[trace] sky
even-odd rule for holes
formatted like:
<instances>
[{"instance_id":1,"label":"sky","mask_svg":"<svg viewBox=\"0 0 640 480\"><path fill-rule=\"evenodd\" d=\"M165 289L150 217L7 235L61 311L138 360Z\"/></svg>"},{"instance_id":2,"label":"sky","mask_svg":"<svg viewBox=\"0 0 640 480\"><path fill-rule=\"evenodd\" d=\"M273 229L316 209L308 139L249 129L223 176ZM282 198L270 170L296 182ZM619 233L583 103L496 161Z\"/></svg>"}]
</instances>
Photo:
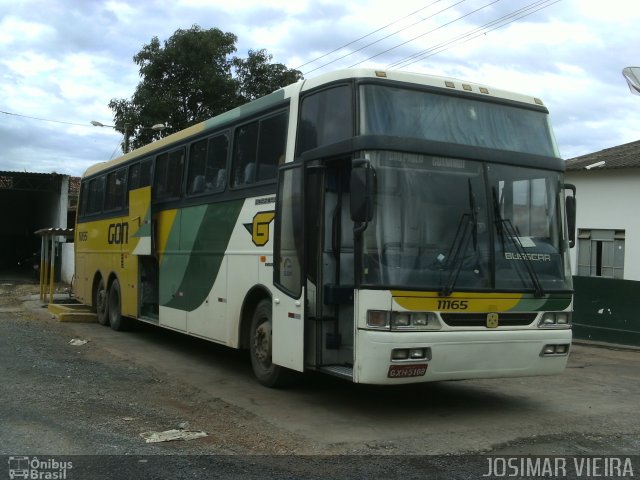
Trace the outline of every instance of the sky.
<instances>
[{"instance_id":1,"label":"sky","mask_svg":"<svg viewBox=\"0 0 640 480\"><path fill-rule=\"evenodd\" d=\"M112 128L91 126L92 119L113 126L113 115L107 104L114 98L131 98L140 79L133 57L155 36L163 43L177 30L197 25L233 33L238 37L236 56L246 57L248 50L267 49L274 61L302 71L306 79L336 69L354 66L401 70L452 77L542 98L549 111L562 158L567 159L640 139L640 96L632 95L620 71L627 66L640 66L640 2L636 0L339 0L174 0L170 1L64 0L0 0L0 171L55 172L79 177L91 165L119 156L122 136Z\"/></svg>"}]
</instances>

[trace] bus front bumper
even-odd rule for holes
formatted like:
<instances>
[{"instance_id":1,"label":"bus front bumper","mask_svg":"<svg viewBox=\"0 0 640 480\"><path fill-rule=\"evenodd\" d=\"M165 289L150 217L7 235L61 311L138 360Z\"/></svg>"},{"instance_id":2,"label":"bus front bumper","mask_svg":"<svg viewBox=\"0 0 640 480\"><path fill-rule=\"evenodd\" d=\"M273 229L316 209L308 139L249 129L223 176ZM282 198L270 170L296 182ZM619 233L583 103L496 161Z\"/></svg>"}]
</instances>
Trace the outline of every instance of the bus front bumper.
<instances>
[{"instance_id":1,"label":"bus front bumper","mask_svg":"<svg viewBox=\"0 0 640 480\"><path fill-rule=\"evenodd\" d=\"M396 384L468 379L529 376L559 374L563 371L567 363L572 334L571 329L545 330L447 331L403 332L375 331L360 329L357 334L357 360L354 366L354 381L358 383L377 384ZM425 359L392 360L392 354L396 349L425 350ZM565 353L549 353L549 346L557 346L561 352L566 348Z\"/></svg>"}]
</instances>

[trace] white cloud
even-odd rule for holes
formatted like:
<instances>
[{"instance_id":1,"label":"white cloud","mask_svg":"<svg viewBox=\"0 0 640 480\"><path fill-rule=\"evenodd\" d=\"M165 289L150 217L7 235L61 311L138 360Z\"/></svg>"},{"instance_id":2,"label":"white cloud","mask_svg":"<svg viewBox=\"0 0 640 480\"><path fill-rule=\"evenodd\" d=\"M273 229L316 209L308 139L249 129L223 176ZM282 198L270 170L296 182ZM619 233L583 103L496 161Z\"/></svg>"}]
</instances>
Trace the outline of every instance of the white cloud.
<instances>
[{"instance_id":1,"label":"white cloud","mask_svg":"<svg viewBox=\"0 0 640 480\"><path fill-rule=\"evenodd\" d=\"M469 0L456 6L457 0L390 2L386 0L308 0L304 1L274 0L265 4L263 0L193 0L129 2L112 0L78 1L66 3L28 0L4 4L0 24L0 110L82 124L78 127L0 115L0 141L3 146L0 170L16 165L26 165L38 171L63 163L70 173L79 174L90 164L110 158L122 137L111 129L99 129L88 125L90 119L112 124L112 112L106 107L111 98L130 98L139 80L137 67L131 59L154 35L164 42L176 30L198 24L205 28L216 28L238 35L238 56L245 56L248 49L266 48L275 60L294 68L379 29L377 33L302 68L304 73L359 48L366 47L311 74L345 67L375 55L367 64L378 68L468 33L484 24L532 3L528 0L510 0L483 8L489 0ZM509 25L446 48L438 54L423 58L405 69L455 77L536 96L542 99L550 110L562 153L568 157L639 139L640 97L631 96L620 73L623 67L640 63L637 52L637 27L640 16L640 4L635 0L619 0L609 3L581 0L564 0Z\"/></svg>"},{"instance_id":2,"label":"white cloud","mask_svg":"<svg viewBox=\"0 0 640 480\"><path fill-rule=\"evenodd\" d=\"M50 35L54 29L50 26L45 24L23 20L14 16L5 16L0 22L0 45L7 46L22 42L31 42Z\"/></svg>"},{"instance_id":3,"label":"white cloud","mask_svg":"<svg viewBox=\"0 0 640 480\"><path fill-rule=\"evenodd\" d=\"M59 67L59 62L44 53L39 53L32 51L25 51L12 58L0 60L0 63L6 65L11 72L16 75L21 77L28 78L39 77L50 73Z\"/></svg>"}]
</instances>

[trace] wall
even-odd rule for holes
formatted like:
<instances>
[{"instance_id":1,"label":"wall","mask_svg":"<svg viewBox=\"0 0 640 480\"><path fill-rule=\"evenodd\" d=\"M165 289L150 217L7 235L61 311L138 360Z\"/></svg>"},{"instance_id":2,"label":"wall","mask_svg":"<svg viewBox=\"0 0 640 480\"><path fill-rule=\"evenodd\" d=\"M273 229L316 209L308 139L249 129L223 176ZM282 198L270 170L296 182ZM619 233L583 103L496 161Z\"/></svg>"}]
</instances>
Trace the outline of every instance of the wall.
<instances>
[{"instance_id":1,"label":"wall","mask_svg":"<svg viewBox=\"0 0 640 480\"><path fill-rule=\"evenodd\" d=\"M625 243L624 279L640 281L640 223L637 219L640 202L640 169L625 169L605 170L591 169L593 170L567 171L564 180L577 186L577 229L625 229ZM572 272L577 273L576 247L571 252Z\"/></svg>"},{"instance_id":2,"label":"wall","mask_svg":"<svg viewBox=\"0 0 640 480\"><path fill-rule=\"evenodd\" d=\"M640 346L640 319L635 302L629 300L640 297L640 281L617 280L595 277L574 277L575 296L574 301L573 328L574 338L636 346Z\"/></svg>"}]
</instances>

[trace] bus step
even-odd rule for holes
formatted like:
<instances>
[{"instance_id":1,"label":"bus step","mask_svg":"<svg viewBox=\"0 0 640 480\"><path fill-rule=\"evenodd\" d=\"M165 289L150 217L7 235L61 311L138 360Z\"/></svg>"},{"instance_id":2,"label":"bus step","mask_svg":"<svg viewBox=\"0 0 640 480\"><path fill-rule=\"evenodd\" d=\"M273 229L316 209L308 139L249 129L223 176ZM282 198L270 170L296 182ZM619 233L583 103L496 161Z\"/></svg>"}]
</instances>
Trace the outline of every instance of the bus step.
<instances>
[{"instance_id":1,"label":"bus step","mask_svg":"<svg viewBox=\"0 0 640 480\"><path fill-rule=\"evenodd\" d=\"M353 379L353 368L348 366L334 365L330 365L326 366L323 366L318 369L325 373L339 377L351 380Z\"/></svg>"}]
</instances>

